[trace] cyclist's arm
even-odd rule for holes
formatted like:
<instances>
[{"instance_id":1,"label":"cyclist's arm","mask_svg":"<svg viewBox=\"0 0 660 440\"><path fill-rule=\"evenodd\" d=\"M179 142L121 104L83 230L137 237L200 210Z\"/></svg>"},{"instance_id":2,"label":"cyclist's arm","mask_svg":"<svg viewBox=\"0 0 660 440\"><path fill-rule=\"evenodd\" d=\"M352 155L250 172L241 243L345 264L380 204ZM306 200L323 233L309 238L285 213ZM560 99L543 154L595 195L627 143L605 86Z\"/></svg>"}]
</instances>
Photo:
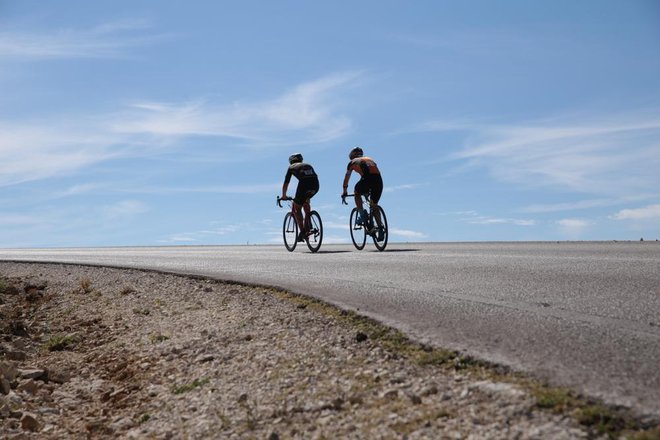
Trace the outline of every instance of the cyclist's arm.
<instances>
[{"instance_id":1,"label":"cyclist's arm","mask_svg":"<svg viewBox=\"0 0 660 440\"><path fill-rule=\"evenodd\" d=\"M341 194L347 194L348 183L352 172L353 171L349 168L346 173L344 178L343 185L343 193Z\"/></svg>"},{"instance_id":2,"label":"cyclist's arm","mask_svg":"<svg viewBox=\"0 0 660 440\"><path fill-rule=\"evenodd\" d=\"M282 188L282 198L286 198L286 194L290 181L292 174L292 173L290 169L288 169L286 174Z\"/></svg>"}]
</instances>

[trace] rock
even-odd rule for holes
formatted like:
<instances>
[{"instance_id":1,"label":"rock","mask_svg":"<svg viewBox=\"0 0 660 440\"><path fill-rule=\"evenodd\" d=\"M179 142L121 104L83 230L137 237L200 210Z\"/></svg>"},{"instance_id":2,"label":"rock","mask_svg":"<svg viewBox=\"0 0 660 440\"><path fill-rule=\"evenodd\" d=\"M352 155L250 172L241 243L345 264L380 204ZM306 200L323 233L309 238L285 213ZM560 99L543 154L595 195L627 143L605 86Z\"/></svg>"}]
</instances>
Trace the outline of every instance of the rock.
<instances>
[{"instance_id":1,"label":"rock","mask_svg":"<svg viewBox=\"0 0 660 440\"><path fill-rule=\"evenodd\" d=\"M11 391L11 385L9 381L4 377L0 377L0 393L6 395L8 395Z\"/></svg>"},{"instance_id":2,"label":"rock","mask_svg":"<svg viewBox=\"0 0 660 440\"><path fill-rule=\"evenodd\" d=\"M31 414L32 413L24 412L20 420L21 428L24 430L35 432L39 430L40 425L35 415Z\"/></svg>"},{"instance_id":3,"label":"rock","mask_svg":"<svg viewBox=\"0 0 660 440\"><path fill-rule=\"evenodd\" d=\"M9 350L5 352L5 358L9 360L18 361L24 361L27 359L27 355L25 352L18 350Z\"/></svg>"},{"instance_id":4,"label":"rock","mask_svg":"<svg viewBox=\"0 0 660 440\"><path fill-rule=\"evenodd\" d=\"M71 377L69 372L60 369L48 369L47 372L46 377L48 381L53 382L59 384L63 384L69 381Z\"/></svg>"},{"instance_id":5,"label":"rock","mask_svg":"<svg viewBox=\"0 0 660 440\"><path fill-rule=\"evenodd\" d=\"M195 363L204 363L213 361L215 359L215 355L211 354L204 354L199 356L195 359Z\"/></svg>"},{"instance_id":6,"label":"rock","mask_svg":"<svg viewBox=\"0 0 660 440\"><path fill-rule=\"evenodd\" d=\"M14 380L18 374L17 370L13 363L5 361L0 361L0 377L3 377L10 381Z\"/></svg>"},{"instance_id":7,"label":"rock","mask_svg":"<svg viewBox=\"0 0 660 440\"><path fill-rule=\"evenodd\" d=\"M131 418L127 417L123 417L113 422L110 426L113 431L122 431L127 430L133 427L134 423Z\"/></svg>"},{"instance_id":8,"label":"rock","mask_svg":"<svg viewBox=\"0 0 660 440\"><path fill-rule=\"evenodd\" d=\"M29 394L34 395L36 394L40 387L40 385L32 379L28 379L28 380L23 381L18 385L17 390L23 392L25 392Z\"/></svg>"},{"instance_id":9,"label":"rock","mask_svg":"<svg viewBox=\"0 0 660 440\"><path fill-rule=\"evenodd\" d=\"M40 369L19 369L18 372L18 376L23 378L26 379L38 379L47 378L47 374L46 370Z\"/></svg>"},{"instance_id":10,"label":"rock","mask_svg":"<svg viewBox=\"0 0 660 440\"><path fill-rule=\"evenodd\" d=\"M387 391L383 394L383 398L387 399L388 400L395 400L398 396L398 390L394 389L392 389Z\"/></svg>"}]
</instances>

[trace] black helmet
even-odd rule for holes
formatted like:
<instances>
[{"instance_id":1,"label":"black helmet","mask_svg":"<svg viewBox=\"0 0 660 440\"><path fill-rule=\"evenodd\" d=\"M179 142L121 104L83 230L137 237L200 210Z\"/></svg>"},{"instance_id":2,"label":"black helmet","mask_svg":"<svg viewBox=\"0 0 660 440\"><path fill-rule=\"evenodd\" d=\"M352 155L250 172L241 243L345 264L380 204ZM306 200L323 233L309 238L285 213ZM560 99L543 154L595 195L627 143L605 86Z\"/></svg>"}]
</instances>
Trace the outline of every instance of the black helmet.
<instances>
[{"instance_id":1,"label":"black helmet","mask_svg":"<svg viewBox=\"0 0 660 440\"><path fill-rule=\"evenodd\" d=\"M358 157L362 157L363 156L363 152L362 148L358 147L356 147L352 149L349 154L349 159L352 160Z\"/></svg>"},{"instance_id":2,"label":"black helmet","mask_svg":"<svg viewBox=\"0 0 660 440\"><path fill-rule=\"evenodd\" d=\"M289 157L289 162L290 164L302 162L303 161L303 157L301 153L295 153Z\"/></svg>"}]
</instances>

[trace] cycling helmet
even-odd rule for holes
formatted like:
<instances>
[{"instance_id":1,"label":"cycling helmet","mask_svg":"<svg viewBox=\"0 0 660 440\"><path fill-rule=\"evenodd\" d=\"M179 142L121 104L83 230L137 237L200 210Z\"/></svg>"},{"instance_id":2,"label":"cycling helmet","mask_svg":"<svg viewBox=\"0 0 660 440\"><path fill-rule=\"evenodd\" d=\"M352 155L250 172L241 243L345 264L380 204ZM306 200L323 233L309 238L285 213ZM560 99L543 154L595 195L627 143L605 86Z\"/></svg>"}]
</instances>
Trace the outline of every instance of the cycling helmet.
<instances>
[{"instance_id":1,"label":"cycling helmet","mask_svg":"<svg viewBox=\"0 0 660 440\"><path fill-rule=\"evenodd\" d=\"M295 153L289 157L289 162L290 164L302 162L303 161L303 157L301 153Z\"/></svg>"},{"instance_id":2,"label":"cycling helmet","mask_svg":"<svg viewBox=\"0 0 660 440\"><path fill-rule=\"evenodd\" d=\"M349 154L349 159L352 160L358 157L362 157L363 156L363 152L362 148L358 147L356 147L352 149Z\"/></svg>"}]
</instances>

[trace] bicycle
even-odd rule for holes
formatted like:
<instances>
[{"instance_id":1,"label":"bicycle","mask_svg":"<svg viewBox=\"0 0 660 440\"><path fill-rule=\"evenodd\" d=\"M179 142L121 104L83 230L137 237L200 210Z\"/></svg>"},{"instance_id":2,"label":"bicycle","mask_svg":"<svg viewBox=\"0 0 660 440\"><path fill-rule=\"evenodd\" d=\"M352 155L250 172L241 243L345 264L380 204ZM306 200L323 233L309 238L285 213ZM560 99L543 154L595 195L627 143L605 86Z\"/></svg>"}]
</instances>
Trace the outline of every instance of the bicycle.
<instances>
[{"instance_id":1,"label":"bicycle","mask_svg":"<svg viewBox=\"0 0 660 440\"><path fill-rule=\"evenodd\" d=\"M377 204L372 204L370 198L366 195L362 194L364 201L368 207L368 217L366 225L358 223L358 209L354 206L350 216L349 227L353 244L359 251L365 247L367 235L371 236L376 247L379 251L383 251L387 245L389 233L387 219L384 210ZM354 196L354 194L348 194L342 197L342 203L348 205L345 199L350 196ZM380 219L375 214L375 210L378 210ZM381 239L379 239L379 232L382 232Z\"/></svg>"},{"instance_id":2,"label":"bicycle","mask_svg":"<svg viewBox=\"0 0 660 440\"><path fill-rule=\"evenodd\" d=\"M321 218L317 211L312 210L304 220L306 232L304 238L309 250L313 253L317 252L321 247L323 236L323 227ZM299 228L293 212L292 197L282 198L278 195L277 200L277 205L282 208L281 201L289 201L290 211L285 214L283 225L283 236L285 247L289 252L293 252L298 242Z\"/></svg>"}]
</instances>

